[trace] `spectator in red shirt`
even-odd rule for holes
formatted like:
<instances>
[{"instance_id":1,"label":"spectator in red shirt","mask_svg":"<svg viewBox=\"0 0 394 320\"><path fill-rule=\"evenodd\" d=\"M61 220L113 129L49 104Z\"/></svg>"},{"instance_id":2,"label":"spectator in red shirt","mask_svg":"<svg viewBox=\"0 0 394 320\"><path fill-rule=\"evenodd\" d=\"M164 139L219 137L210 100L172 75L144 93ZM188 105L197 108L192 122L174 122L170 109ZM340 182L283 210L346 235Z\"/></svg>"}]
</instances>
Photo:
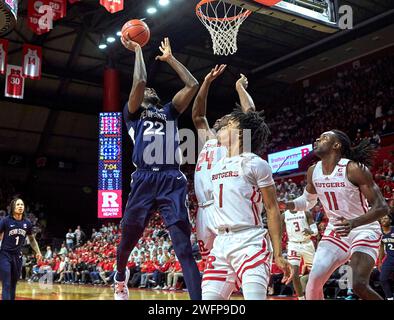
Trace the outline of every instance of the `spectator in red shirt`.
<instances>
[{"instance_id":1,"label":"spectator in red shirt","mask_svg":"<svg viewBox=\"0 0 394 320\"><path fill-rule=\"evenodd\" d=\"M178 281L179 277L183 277L182 269L180 263L176 259L174 254L171 254L169 262L169 267L167 273L167 284L168 285L163 288L165 290L169 289L170 290L176 290L176 285Z\"/></svg>"},{"instance_id":2,"label":"spectator in red shirt","mask_svg":"<svg viewBox=\"0 0 394 320\"><path fill-rule=\"evenodd\" d=\"M139 288L146 288L148 280L152 278L153 274L153 273L156 269L154 263L151 259L149 254L146 254L146 260L141 266L141 280Z\"/></svg>"}]
</instances>

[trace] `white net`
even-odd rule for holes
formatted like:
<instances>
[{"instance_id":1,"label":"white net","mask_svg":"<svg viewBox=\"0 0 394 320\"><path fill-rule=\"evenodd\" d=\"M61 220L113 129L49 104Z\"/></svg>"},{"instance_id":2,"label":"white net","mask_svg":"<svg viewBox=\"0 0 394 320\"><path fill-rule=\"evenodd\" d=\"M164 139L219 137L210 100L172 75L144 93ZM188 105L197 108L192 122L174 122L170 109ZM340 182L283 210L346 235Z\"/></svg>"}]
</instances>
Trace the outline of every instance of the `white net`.
<instances>
[{"instance_id":1,"label":"white net","mask_svg":"<svg viewBox=\"0 0 394 320\"><path fill-rule=\"evenodd\" d=\"M237 50L237 37L240 27L247 17L250 15L251 11L242 8L232 4L227 3L221 0L203 0L196 6L196 14L200 20L209 31L212 41L214 54L219 55L229 55L234 54Z\"/></svg>"}]
</instances>

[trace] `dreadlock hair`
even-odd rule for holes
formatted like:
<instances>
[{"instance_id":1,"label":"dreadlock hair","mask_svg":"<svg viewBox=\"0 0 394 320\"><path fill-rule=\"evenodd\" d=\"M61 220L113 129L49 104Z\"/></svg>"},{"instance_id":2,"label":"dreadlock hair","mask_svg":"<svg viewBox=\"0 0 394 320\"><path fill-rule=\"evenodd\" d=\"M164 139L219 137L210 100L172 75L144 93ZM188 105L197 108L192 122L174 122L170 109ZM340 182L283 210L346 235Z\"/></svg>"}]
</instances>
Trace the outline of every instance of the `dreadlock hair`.
<instances>
[{"instance_id":1,"label":"dreadlock hair","mask_svg":"<svg viewBox=\"0 0 394 320\"><path fill-rule=\"evenodd\" d=\"M14 213L16 207L16 203L18 200L22 200L20 201L25 202L20 198L16 198L12 200L10 204L11 211L10 215L11 217Z\"/></svg>"},{"instance_id":2,"label":"dreadlock hair","mask_svg":"<svg viewBox=\"0 0 394 320\"><path fill-rule=\"evenodd\" d=\"M249 111L245 113L241 110L237 108L230 114L230 119L239 123L239 128L241 132L240 136L243 142L243 130L251 130L251 151L257 155L261 155L266 145L266 143L271 133L269 127L265 122L265 118L261 115L265 112L263 111L258 112L254 111Z\"/></svg>"},{"instance_id":3,"label":"dreadlock hair","mask_svg":"<svg viewBox=\"0 0 394 320\"><path fill-rule=\"evenodd\" d=\"M373 161L376 153L373 147L368 140L363 140L361 143L354 147L351 147L351 141L347 134L339 130L332 130L337 138L341 144L341 155L353 161L366 165L367 167L371 167L373 165Z\"/></svg>"}]
</instances>

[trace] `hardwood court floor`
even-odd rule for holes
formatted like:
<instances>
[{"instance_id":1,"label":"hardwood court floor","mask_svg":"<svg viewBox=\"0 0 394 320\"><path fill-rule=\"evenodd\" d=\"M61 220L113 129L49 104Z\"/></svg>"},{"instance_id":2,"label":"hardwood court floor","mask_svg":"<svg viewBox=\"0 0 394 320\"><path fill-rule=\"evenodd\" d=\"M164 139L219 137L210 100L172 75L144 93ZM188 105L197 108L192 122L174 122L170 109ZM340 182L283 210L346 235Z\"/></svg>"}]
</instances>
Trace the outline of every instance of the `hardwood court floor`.
<instances>
[{"instance_id":1,"label":"hardwood court floor","mask_svg":"<svg viewBox=\"0 0 394 320\"><path fill-rule=\"evenodd\" d=\"M41 285L38 283L29 283L24 281L18 282L16 297L17 295L17 300L113 300L113 290L108 286L73 285L60 284L46 285ZM188 293L183 291L171 291L144 289L130 289L130 300L189 300ZM238 294L232 296L231 300L241 300L244 298ZM268 298L274 300L281 299L292 300L292 297L283 298L270 297Z\"/></svg>"}]
</instances>

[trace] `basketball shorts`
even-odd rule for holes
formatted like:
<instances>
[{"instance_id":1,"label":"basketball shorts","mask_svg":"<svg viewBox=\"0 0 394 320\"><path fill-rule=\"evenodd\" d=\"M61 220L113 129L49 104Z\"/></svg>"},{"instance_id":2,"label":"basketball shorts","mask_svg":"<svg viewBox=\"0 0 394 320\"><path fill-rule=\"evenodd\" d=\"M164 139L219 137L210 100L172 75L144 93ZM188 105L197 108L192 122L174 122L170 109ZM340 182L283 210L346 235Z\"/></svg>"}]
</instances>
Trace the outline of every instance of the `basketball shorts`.
<instances>
[{"instance_id":1,"label":"basketball shorts","mask_svg":"<svg viewBox=\"0 0 394 320\"><path fill-rule=\"evenodd\" d=\"M22 270L22 255L19 253L13 253L4 251L0 251L0 275L1 281L5 281L6 278L17 280L20 278Z\"/></svg>"},{"instance_id":2,"label":"basketball shorts","mask_svg":"<svg viewBox=\"0 0 394 320\"><path fill-rule=\"evenodd\" d=\"M199 207L196 216L196 231L198 243L203 261L208 257L213 247L213 243L215 238L217 234L217 230L214 223L214 215L216 214L216 210L214 204L203 207Z\"/></svg>"},{"instance_id":3,"label":"basketball shorts","mask_svg":"<svg viewBox=\"0 0 394 320\"><path fill-rule=\"evenodd\" d=\"M315 253L315 248L313 242L310 240L303 243L289 241L288 244L287 258L289 262L291 265L300 267L301 259L302 259L304 264L311 268L313 261L313 260Z\"/></svg>"},{"instance_id":4,"label":"basketball shorts","mask_svg":"<svg viewBox=\"0 0 394 320\"><path fill-rule=\"evenodd\" d=\"M272 248L268 233L264 228L250 228L245 230L233 232L229 231L219 232L214 241L213 248L207 259L206 268L203 275L202 284L202 292L213 292L228 300L234 290L238 290L244 283L257 283L261 284L267 288L269 282L272 259Z\"/></svg>"},{"instance_id":5,"label":"basketball shorts","mask_svg":"<svg viewBox=\"0 0 394 320\"><path fill-rule=\"evenodd\" d=\"M190 224L189 219L189 215L186 201L187 191L187 180L184 174L180 171L176 169L169 169L161 171L155 171L138 169L132 174L130 183L131 189L125 209L124 216L121 223L122 227L129 225L137 225L144 229L147 224L151 216L155 211L159 211L167 228L181 221Z\"/></svg>"},{"instance_id":6,"label":"basketball shorts","mask_svg":"<svg viewBox=\"0 0 394 320\"><path fill-rule=\"evenodd\" d=\"M347 237L341 237L337 235L334 230L334 226L330 223L329 223L319 244L318 249L322 246L328 246L335 247L336 250L332 249L330 252L335 255L337 259L342 260L344 264L356 252L361 252L371 256L374 261L377 260L382 234L379 224L375 223L370 224L358 227L352 230Z\"/></svg>"}]
</instances>

